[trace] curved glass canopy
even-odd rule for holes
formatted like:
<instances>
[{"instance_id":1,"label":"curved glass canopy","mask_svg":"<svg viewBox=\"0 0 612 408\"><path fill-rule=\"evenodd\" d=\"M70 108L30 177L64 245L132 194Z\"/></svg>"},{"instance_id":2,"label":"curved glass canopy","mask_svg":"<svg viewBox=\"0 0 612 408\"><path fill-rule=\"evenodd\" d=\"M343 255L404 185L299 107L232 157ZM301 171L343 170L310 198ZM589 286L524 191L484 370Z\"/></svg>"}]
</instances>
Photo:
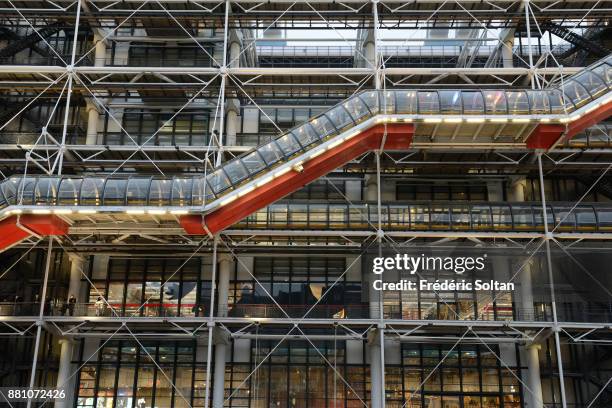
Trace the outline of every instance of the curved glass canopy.
<instances>
[{"instance_id":1,"label":"curved glass canopy","mask_svg":"<svg viewBox=\"0 0 612 408\"><path fill-rule=\"evenodd\" d=\"M612 90L612 55L560 83L559 87L540 90L394 90L361 92L267 143L259 146L223 164L204 177L177 177L170 179L138 177L121 178L87 177L14 177L0 183L0 209L9 205L88 206L202 206L255 178L377 115L408 115L416 120L434 119L441 121L440 116L470 120L500 117L514 117L518 115L539 118L549 115L549 120L568 115Z\"/></svg>"}]
</instances>

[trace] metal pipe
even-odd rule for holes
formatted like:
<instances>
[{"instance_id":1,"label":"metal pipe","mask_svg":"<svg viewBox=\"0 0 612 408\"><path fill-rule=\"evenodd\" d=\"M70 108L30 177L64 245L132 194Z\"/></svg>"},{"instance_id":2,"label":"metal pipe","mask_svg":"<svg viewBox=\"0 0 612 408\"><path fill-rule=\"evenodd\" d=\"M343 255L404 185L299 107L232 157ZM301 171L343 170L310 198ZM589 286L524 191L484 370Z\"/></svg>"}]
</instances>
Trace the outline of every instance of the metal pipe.
<instances>
[{"instance_id":1,"label":"metal pipe","mask_svg":"<svg viewBox=\"0 0 612 408\"><path fill-rule=\"evenodd\" d=\"M46 293L50 268L53 245L53 237L49 237L49 243L47 248L47 252L44 277L43 282L42 293L40 299L40 306L38 318L36 322L37 328L34 349L29 388L33 389L35 385L37 366L38 354L40 346L40 341L42 333L42 328L44 317L44 310ZM31 408L32 404L32 399L28 399L27 408Z\"/></svg>"},{"instance_id":2,"label":"metal pipe","mask_svg":"<svg viewBox=\"0 0 612 408\"><path fill-rule=\"evenodd\" d=\"M539 174L540 188L543 216L543 222L544 226L547 264L551 296L551 305L553 316L553 328L555 340L556 356L558 366L561 400L563 408L567 408L562 358L560 344L558 321L553 273L552 266L552 260L550 248L550 241L551 237L548 228L548 223L544 181L541 156L543 156L541 152L537 154Z\"/></svg>"}]
</instances>

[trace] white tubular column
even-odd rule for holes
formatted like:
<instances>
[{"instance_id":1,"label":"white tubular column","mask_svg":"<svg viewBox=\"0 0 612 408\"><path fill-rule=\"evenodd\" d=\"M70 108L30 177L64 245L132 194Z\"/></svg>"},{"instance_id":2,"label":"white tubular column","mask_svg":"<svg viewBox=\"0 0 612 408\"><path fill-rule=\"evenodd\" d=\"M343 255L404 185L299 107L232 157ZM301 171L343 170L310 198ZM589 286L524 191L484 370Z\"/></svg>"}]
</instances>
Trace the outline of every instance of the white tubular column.
<instances>
[{"instance_id":1,"label":"white tubular column","mask_svg":"<svg viewBox=\"0 0 612 408\"><path fill-rule=\"evenodd\" d=\"M538 344L530 344L524 348L524 355L526 356L528 369L527 372L527 384L530 390L524 390L525 408L543 408L543 397L540 373L539 355L540 345Z\"/></svg>"},{"instance_id":2,"label":"white tubular column","mask_svg":"<svg viewBox=\"0 0 612 408\"><path fill-rule=\"evenodd\" d=\"M225 109L226 110L225 133L225 137L224 146L234 146L237 144L236 137L239 127L240 100L236 98L227 98ZM240 62L241 42L236 30L231 30L229 34L229 49L228 62L229 68L239 68Z\"/></svg>"},{"instance_id":3,"label":"white tubular column","mask_svg":"<svg viewBox=\"0 0 612 408\"><path fill-rule=\"evenodd\" d=\"M77 298L77 302L82 301L80 294L80 290L82 271L84 271L84 259L80 256L71 254L69 258L71 263L70 276L69 280L68 297L72 294Z\"/></svg>"},{"instance_id":4,"label":"white tubular column","mask_svg":"<svg viewBox=\"0 0 612 408\"><path fill-rule=\"evenodd\" d=\"M73 372L72 367L72 358L74 350L74 342L69 339L63 338L59 340L60 348L60 355L56 387L65 389L66 394L66 398L61 400L57 400L55 404L55 408L67 408L72 406L74 390L74 378L70 378ZM78 255L71 254L69 257L71 263L69 281L69 286L67 296L74 295L78 302L82 301L80 295L81 277L84 265L84 259Z\"/></svg>"},{"instance_id":5,"label":"white tubular column","mask_svg":"<svg viewBox=\"0 0 612 408\"><path fill-rule=\"evenodd\" d=\"M86 137L86 145L93 145L97 144L98 129L99 115L97 108L93 102L88 102L86 107L88 115Z\"/></svg>"},{"instance_id":6,"label":"white tubular column","mask_svg":"<svg viewBox=\"0 0 612 408\"><path fill-rule=\"evenodd\" d=\"M365 60L366 60L365 64L365 68L376 69L377 64L376 59L376 51L375 34L375 30L368 30L367 36L364 41L363 47Z\"/></svg>"},{"instance_id":7,"label":"white tubular column","mask_svg":"<svg viewBox=\"0 0 612 408\"><path fill-rule=\"evenodd\" d=\"M226 105L226 139L224 145L227 146L236 146L236 136L238 131L239 123L240 100L233 98L227 100Z\"/></svg>"},{"instance_id":8,"label":"white tubular column","mask_svg":"<svg viewBox=\"0 0 612 408\"><path fill-rule=\"evenodd\" d=\"M215 348L213 388L213 395L212 408L219 408L223 407L225 391L225 369L227 354L227 348L229 344L229 338L223 330L216 325L213 332ZM217 287L218 297L217 308L218 306L217 317L226 317L228 313L228 306L229 284L231 272L232 261L230 256L226 254L219 255L219 268L218 283Z\"/></svg>"},{"instance_id":9,"label":"white tubular column","mask_svg":"<svg viewBox=\"0 0 612 408\"><path fill-rule=\"evenodd\" d=\"M94 60L94 66L99 67L105 66L106 50L106 45L103 39L104 38L97 33L94 36L95 49Z\"/></svg>"},{"instance_id":10,"label":"white tubular column","mask_svg":"<svg viewBox=\"0 0 612 408\"><path fill-rule=\"evenodd\" d=\"M543 397L540 373L539 354L538 352L541 348L539 344L529 344L523 348L523 356L527 364L526 376L528 389L524 389L523 393L524 397L525 408L543 408ZM534 301L532 283L532 266L531 261L524 265L522 260L517 266L517 268L522 267L519 274L520 286L520 311L518 317L519 320L531 320L535 319L534 312ZM511 180L510 191L510 200L514 202L520 202L525 201L526 178L520 177Z\"/></svg>"},{"instance_id":11,"label":"white tubular column","mask_svg":"<svg viewBox=\"0 0 612 408\"><path fill-rule=\"evenodd\" d=\"M370 369L371 376L370 380L371 384L371 408L381 408L384 392L381 387L382 368L380 359L381 349L380 338L378 330L374 328L368 335L368 347L370 362ZM379 318L378 314L376 317L372 316L372 318Z\"/></svg>"},{"instance_id":12,"label":"white tubular column","mask_svg":"<svg viewBox=\"0 0 612 408\"><path fill-rule=\"evenodd\" d=\"M219 256L219 271L217 291L218 293L218 307L217 316L222 317L227 317L228 311L229 282L230 281L231 269L233 263L230 255L224 254Z\"/></svg>"},{"instance_id":13,"label":"white tubular column","mask_svg":"<svg viewBox=\"0 0 612 408\"><path fill-rule=\"evenodd\" d=\"M514 36L514 30L512 30L512 34L510 38L503 42L502 51L502 60L504 68L513 68L513 58Z\"/></svg>"},{"instance_id":14,"label":"white tubular column","mask_svg":"<svg viewBox=\"0 0 612 408\"><path fill-rule=\"evenodd\" d=\"M72 357L74 349L74 344L72 340L68 339L60 339L60 352L59 367L56 386L59 389L64 389L66 398L56 400L55 404L55 408L68 408L74 406L72 405L74 390L74 377L71 378L72 372Z\"/></svg>"},{"instance_id":15,"label":"white tubular column","mask_svg":"<svg viewBox=\"0 0 612 408\"><path fill-rule=\"evenodd\" d=\"M365 175L365 192L364 196L366 201L372 202L376 202L378 196L377 187L378 189L376 175Z\"/></svg>"},{"instance_id":16,"label":"white tubular column","mask_svg":"<svg viewBox=\"0 0 612 408\"><path fill-rule=\"evenodd\" d=\"M235 30L231 30L229 34L229 58L228 63L230 68L237 68L240 66L240 62L241 42L238 34Z\"/></svg>"}]
</instances>

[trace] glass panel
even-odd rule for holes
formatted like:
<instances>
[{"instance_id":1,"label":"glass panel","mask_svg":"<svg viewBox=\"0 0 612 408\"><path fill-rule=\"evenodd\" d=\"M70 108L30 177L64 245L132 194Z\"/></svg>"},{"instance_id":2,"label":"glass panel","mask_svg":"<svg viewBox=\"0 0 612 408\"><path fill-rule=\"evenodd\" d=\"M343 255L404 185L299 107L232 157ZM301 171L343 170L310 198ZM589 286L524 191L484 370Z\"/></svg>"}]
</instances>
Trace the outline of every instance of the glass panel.
<instances>
[{"instance_id":1,"label":"glass panel","mask_svg":"<svg viewBox=\"0 0 612 408\"><path fill-rule=\"evenodd\" d=\"M597 212L597 216L599 227L600 229L604 229L609 230L612 226L612 208L599 208L595 211Z\"/></svg>"},{"instance_id":2,"label":"glass panel","mask_svg":"<svg viewBox=\"0 0 612 408\"><path fill-rule=\"evenodd\" d=\"M533 228L534 224L534 220L533 215L532 208L529 206L512 205L512 214L514 225L514 229L529 229Z\"/></svg>"},{"instance_id":3,"label":"glass panel","mask_svg":"<svg viewBox=\"0 0 612 408\"><path fill-rule=\"evenodd\" d=\"M469 208L466 206L462 206L458 207L451 207L451 217L452 225L453 229L466 229L470 227L470 217Z\"/></svg>"},{"instance_id":4,"label":"glass panel","mask_svg":"<svg viewBox=\"0 0 612 408\"><path fill-rule=\"evenodd\" d=\"M578 225L578 229L593 229L596 225L596 219L594 209L591 207L577 207L574 211L576 214L577 223Z\"/></svg>"},{"instance_id":5,"label":"glass panel","mask_svg":"<svg viewBox=\"0 0 612 408\"><path fill-rule=\"evenodd\" d=\"M191 201L193 178L174 178L172 186L172 195L171 197L173 206L187 206L191 205Z\"/></svg>"},{"instance_id":6,"label":"glass panel","mask_svg":"<svg viewBox=\"0 0 612 408\"><path fill-rule=\"evenodd\" d=\"M34 190L36 185L37 179L35 178L28 177L19 184L17 191L17 198L18 202L20 202L25 205L31 205L34 200Z\"/></svg>"},{"instance_id":7,"label":"glass panel","mask_svg":"<svg viewBox=\"0 0 612 408\"><path fill-rule=\"evenodd\" d=\"M512 227L512 218L510 208L507 206L496 206L492 208L492 214L493 224L494 228L499 229L508 229Z\"/></svg>"},{"instance_id":8,"label":"glass panel","mask_svg":"<svg viewBox=\"0 0 612 408\"><path fill-rule=\"evenodd\" d=\"M384 104L381 110L384 113L391 114L395 113L395 95L396 93L392 91L386 91L385 94Z\"/></svg>"},{"instance_id":9,"label":"glass panel","mask_svg":"<svg viewBox=\"0 0 612 408\"><path fill-rule=\"evenodd\" d=\"M241 159L236 159L226 164L223 168L225 172L229 178L231 183L234 185L238 184L241 181L245 179L248 175L246 169L240 160Z\"/></svg>"},{"instance_id":10,"label":"glass panel","mask_svg":"<svg viewBox=\"0 0 612 408\"><path fill-rule=\"evenodd\" d=\"M278 146L273 142L272 142L258 148L260 154L268 166L270 166L280 160L284 157Z\"/></svg>"},{"instance_id":11,"label":"glass panel","mask_svg":"<svg viewBox=\"0 0 612 408\"><path fill-rule=\"evenodd\" d=\"M219 169L207 176L207 180L214 193L217 194L231 186L230 185L229 181L222 169Z\"/></svg>"},{"instance_id":12,"label":"glass panel","mask_svg":"<svg viewBox=\"0 0 612 408\"><path fill-rule=\"evenodd\" d=\"M369 91L363 93L359 95L362 100L368 107L372 114L374 114L378 113L379 109L378 108L378 93L375 91Z\"/></svg>"},{"instance_id":13,"label":"glass panel","mask_svg":"<svg viewBox=\"0 0 612 408\"><path fill-rule=\"evenodd\" d=\"M489 206L485 205L479 206L478 205L471 208L471 213L472 229L490 229L492 220L491 219L491 210Z\"/></svg>"},{"instance_id":14,"label":"glass panel","mask_svg":"<svg viewBox=\"0 0 612 408\"><path fill-rule=\"evenodd\" d=\"M127 179L107 179L104 189L104 193L103 200L104 205L124 205L125 203L126 195Z\"/></svg>"},{"instance_id":15,"label":"glass panel","mask_svg":"<svg viewBox=\"0 0 612 408\"><path fill-rule=\"evenodd\" d=\"M599 96L607 91L607 86L600 77L595 75L591 72L586 71L573 78L576 81L583 85L590 94L594 98Z\"/></svg>"},{"instance_id":16,"label":"glass panel","mask_svg":"<svg viewBox=\"0 0 612 408\"><path fill-rule=\"evenodd\" d=\"M40 178L36 184L35 193L35 198L34 205L42 204L46 204L55 205L55 201L57 196L57 187L59 180L58 178Z\"/></svg>"},{"instance_id":17,"label":"glass panel","mask_svg":"<svg viewBox=\"0 0 612 408\"><path fill-rule=\"evenodd\" d=\"M590 96L584 87L577 82L573 80L569 80L563 85L562 90L567 97L572 101L577 108L585 104L590 100Z\"/></svg>"},{"instance_id":18,"label":"glass panel","mask_svg":"<svg viewBox=\"0 0 612 408\"><path fill-rule=\"evenodd\" d=\"M484 102L482 93L477 91L476 92L470 91L462 91L463 109L464 114L484 114Z\"/></svg>"},{"instance_id":19,"label":"glass panel","mask_svg":"<svg viewBox=\"0 0 612 408\"><path fill-rule=\"evenodd\" d=\"M562 208L556 207L554 211L554 215L555 225L561 229L565 228L565 229L569 228L574 229L576 224L576 216L574 211L570 212L570 208Z\"/></svg>"},{"instance_id":20,"label":"glass panel","mask_svg":"<svg viewBox=\"0 0 612 408\"><path fill-rule=\"evenodd\" d=\"M127 205L147 205L147 201L151 178L130 178L128 182L127 191Z\"/></svg>"},{"instance_id":21,"label":"glass panel","mask_svg":"<svg viewBox=\"0 0 612 408\"><path fill-rule=\"evenodd\" d=\"M483 91L485 98L486 114L507 114L507 105L506 96L504 91Z\"/></svg>"},{"instance_id":22,"label":"glass panel","mask_svg":"<svg viewBox=\"0 0 612 408\"><path fill-rule=\"evenodd\" d=\"M292 133L299 141L302 146L306 147L310 145L315 142L319 141L319 137L308 123L305 124L292 131Z\"/></svg>"},{"instance_id":23,"label":"glass panel","mask_svg":"<svg viewBox=\"0 0 612 408\"><path fill-rule=\"evenodd\" d=\"M461 104L462 100L460 91L442 90L438 92L440 100L440 109L442 113L458 114L462 114L462 108Z\"/></svg>"},{"instance_id":24,"label":"glass panel","mask_svg":"<svg viewBox=\"0 0 612 408\"><path fill-rule=\"evenodd\" d=\"M153 179L151 182L151 186L149 196L149 205L158 206L165 206L170 205L170 197L172 185L172 180L161 179Z\"/></svg>"},{"instance_id":25,"label":"glass panel","mask_svg":"<svg viewBox=\"0 0 612 408\"><path fill-rule=\"evenodd\" d=\"M17 192L17 187L21 179L22 178L12 177L1 184L2 193L7 204L15 204L16 200Z\"/></svg>"},{"instance_id":26,"label":"glass panel","mask_svg":"<svg viewBox=\"0 0 612 408\"><path fill-rule=\"evenodd\" d=\"M78 205L80 188L81 188L82 179L67 178L62 180L59 188L58 197L58 205Z\"/></svg>"},{"instance_id":27,"label":"glass panel","mask_svg":"<svg viewBox=\"0 0 612 408\"><path fill-rule=\"evenodd\" d=\"M280 148L285 156L285 157L289 157L302 149L296 137L292 133L288 133L276 140L277 144ZM248 156L243 158L243 161L251 173L258 171L260 169L252 171L251 168L256 168L255 164L252 165L246 161L248 160L261 161L259 156L247 159ZM265 165L262 161L262 166L266 166Z\"/></svg>"},{"instance_id":28,"label":"glass panel","mask_svg":"<svg viewBox=\"0 0 612 408\"><path fill-rule=\"evenodd\" d=\"M246 167L249 174L251 176L257 173L265 168L265 164L263 160L259 155L258 151L253 151L242 158L242 161ZM282 139L286 139L288 135L284 135Z\"/></svg>"},{"instance_id":29,"label":"glass panel","mask_svg":"<svg viewBox=\"0 0 612 408\"><path fill-rule=\"evenodd\" d=\"M356 122L365 116L370 116L369 111L365 104L358 96L354 96L344 103L343 105L351 115Z\"/></svg>"},{"instance_id":30,"label":"glass panel","mask_svg":"<svg viewBox=\"0 0 612 408\"><path fill-rule=\"evenodd\" d=\"M598 66L592 69L593 74L594 73L604 80L608 85L608 86L612 86L612 66L605 63L603 63Z\"/></svg>"},{"instance_id":31,"label":"glass panel","mask_svg":"<svg viewBox=\"0 0 612 408\"><path fill-rule=\"evenodd\" d=\"M194 179L192 195L192 205L196 206L201 205L210 200L214 198L211 188L206 184L206 179L202 177ZM206 197L203 195L206 194Z\"/></svg>"},{"instance_id":32,"label":"glass panel","mask_svg":"<svg viewBox=\"0 0 612 408\"><path fill-rule=\"evenodd\" d=\"M547 95L549 99L549 103L551 110L551 114L561 114L565 113L566 109L569 111L573 110L573 104L568 100L564 96L560 91L555 89L556 90L552 90L544 91ZM567 106L564 108L565 103L568 102Z\"/></svg>"},{"instance_id":33,"label":"glass panel","mask_svg":"<svg viewBox=\"0 0 612 408\"><path fill-rule=\"evenodd\" d=\"M80 204L87 206L97 206L101 205L102 195L102 191L104 184L104 178L85 178L82 184L81 191Z\"/></svg>"},{"instance_id":34,"label":"glass panel","mask_svg":"<svg viewBox=\"0 0 612 408\"><path fill-rule=\"evenodd\" d=\"M533 208L534 221L536 226L543 226L543 213L542 208L541 206L537 206ZM552 227L553 229L553 213L552 208L548 206L547 209L547 223L551 229Z\"/></svg>"},{"instance_id":35,"label":"glass panel","mask_svg":"<svg viewBox=\"0 0 612 408\"><path fill-rule=\"evenodd\" d=\"M430 215L429 206L427 205L416 205L411 207L411 222L412 228L419 229L425 229L429 228Z\"/></svg>"},{"instance_id":36,"label":"glass panel","mask_svg":"<svg viewBox=\"0 0 612 408\"><path fill-rule=\"evenodd\" d=\"M419 114L430 114L439 113L440 109L439 103L438 96L437 92L427 91L418 91L418 108Z\"/></svg>"},{"instance_id":37,"label":"glass panel","mask_svg":"<svg viewBox=\"0 0 612 408\"><path fill-rule=\"evenodd\" d=\"M431 210L431 220L433 228L440 228L445 229L450 227L450 219L449 208L447 207L433 206Z\"/></svg>"},{"instance_id":38,"label":"glass panel","mask_svg":"<svg viewBox=\"0 0 612 408\"><path fill-rule=\"evenodd\" d=\"M415 91L396 91L397 104L396 113L401 114L417 114L417 100Z\"/></svg>"},{"instance_id":39,"label":"glass panel","mask_svg":"<svg viewBox=\"0 0 612 408\"><path fill-rule=\"evenodd\" d=\"M325 137L336 132L335 128L329 119L325 116L320 116L310 121L310 123L314 130L319 136L321 138Z\"/></svg>"},{"instance_id":40,"label":"glass panel","mask_svg":"<svg viewBox=\"0 0 612 408\"><path fill-rule=\"evenodd\" d=\"M548 96L545 92L537 91L527 91L532 114L546 114L550 113L550 109Z\"/></svg>"},{"instance_id":41,"label":"glass panel","mask_svg":"<svg viewBox=\"0 0 612 408\"><path fill-rule=\"evenodd\" d=\"M529 105L526 92L520 91L507 91L506 95L508 107L509 114L529 114Z\"/></svg>"},{"instance_id":42,"label":"glass panel","mask_svg":"<svg viewBox=\"0 0 612 408\"><path fill-rule=\"evenodd\" d=\"M338 130L342 131L346 127L355 125L351 117L345 109L341 105L334 108L325 115L333 122L333 123Z\"/></svg>"}]
</instances>

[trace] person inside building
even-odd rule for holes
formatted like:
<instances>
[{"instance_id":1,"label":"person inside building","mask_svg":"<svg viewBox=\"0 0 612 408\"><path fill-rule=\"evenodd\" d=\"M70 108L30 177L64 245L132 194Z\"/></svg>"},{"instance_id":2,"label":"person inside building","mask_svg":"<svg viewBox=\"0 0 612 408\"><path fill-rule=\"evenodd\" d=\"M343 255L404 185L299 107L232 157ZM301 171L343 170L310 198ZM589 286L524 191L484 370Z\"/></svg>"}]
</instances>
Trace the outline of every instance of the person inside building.
<instances>
[{"instance_id":1,"label":"person inside building","mask_svg":"<svg viewBox=\"0 0 612 408\"><path fill-rule=\"evenodd\" d=\"M73 316L76 303L76 297L72 294L71 294L68 299L66 304L66 308L69 314L69 316Z\"/></svg>"},{"instance_id":2,"label":"person inside building","mask_svg":"<svg viewBox=\"0 0 612 408\"><path fill-rule=\"evenodd\" d=\"M100 296L99 295L95 303L95 314L97 317L104 316L105 308L105 304L104 299Z\"/></svg>"}]
</instances>

